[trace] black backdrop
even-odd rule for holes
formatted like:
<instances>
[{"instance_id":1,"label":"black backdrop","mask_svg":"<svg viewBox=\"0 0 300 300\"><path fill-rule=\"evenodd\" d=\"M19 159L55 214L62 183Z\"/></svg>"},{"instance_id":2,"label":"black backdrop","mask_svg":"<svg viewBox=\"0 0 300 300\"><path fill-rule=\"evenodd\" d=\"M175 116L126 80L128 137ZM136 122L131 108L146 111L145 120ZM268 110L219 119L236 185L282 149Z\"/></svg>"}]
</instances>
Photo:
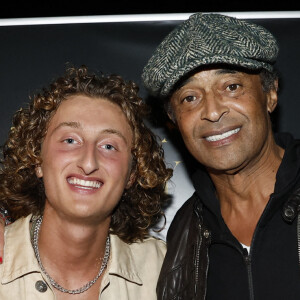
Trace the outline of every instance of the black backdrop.
<instances>
[{"instance_id":1,"label":"black backdrop","mask_svg":"<svg viewBox=\"0 0 300 300\"><path fill-rule=\"evenodd\" d=\"M171 20L150 21L107 22L62 24L26 25L13 26L0 24L0 38L1 42L0 53L1 70L0 75L0 144L4 142L10 125L12 114L28 100L29 95L32 95L51 80L62 74L67 63L77 66L84 64L94 71L100 71L104 73L117 73L128 79L133 79L141 86L140 95L146 99L147 95L141 83L140 76L143 68L155 48L159 43L181 20L175 18ZM277 17L269 18L267 14L265 18L251 18L251 21L263 25L277 37L280 48L280 52L277 67L280 73L280 81L279 104L273 116L274 131L290 131L295 137L300 138L299 116L300 106L298 93L300 85L300 16L291 18L287 13L284 17ZM168 190L173 197L173 201L167 211L167 227L160 235L164 239L168 226L176 211L188 197L192 194L193 190L189 177L190 171L189 163L191 158L185 151L180 139L177 135L170 136L161 122L151 123L148 124L162 139L165 151L167 163L174 168L174 176L168 186ZM160 116L158 111L155 116Z\"/></svg>"}]
</instances>

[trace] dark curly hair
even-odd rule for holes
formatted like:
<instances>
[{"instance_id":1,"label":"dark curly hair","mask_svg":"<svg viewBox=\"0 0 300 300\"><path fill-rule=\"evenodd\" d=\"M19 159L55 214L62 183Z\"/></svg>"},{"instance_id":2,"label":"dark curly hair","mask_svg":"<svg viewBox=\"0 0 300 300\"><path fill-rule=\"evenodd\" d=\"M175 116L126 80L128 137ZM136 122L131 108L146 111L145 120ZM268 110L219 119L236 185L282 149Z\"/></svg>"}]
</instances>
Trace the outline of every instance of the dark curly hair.
<instances>
[{"instance_id":1,"label":"dark curly hair","mask_svg":"<svg viewBox=\"0 0 300 300\"><path fill-rule=\"evenodd\" d=\"M28 106L17 111L13 118L13 123L7 140L2 148L3 156L1 160L0 181L0 198L4 206L8 208L14 220L31 213L36 215L42 214L45 203L45 193L43 183L35 174L35 167L41 164L41 146L45 137L50 120L58 108L61 102L73 95L83 95L96 98L104 98L118 105L124 113L133 132L132 154L134 159L133 168L135 182L129 189L125 190L119 203L113 212L110 229L112 233L117 235L124 241L128 243L143 239L148 235L149 229L155 226L164 214L162 208L168 198L165 192L165 185L172 175L172 170L165 165L163 149L157 138L145 124L144 119L148 113L148 108L138 95L139 87L132 81L127 82L118 75L98 75L89 73L87 67L83 66L79 68L70 67L66 70L66 74L53 82L49 87L44 89L32 99Z\"/></svg>"}]
</instances>

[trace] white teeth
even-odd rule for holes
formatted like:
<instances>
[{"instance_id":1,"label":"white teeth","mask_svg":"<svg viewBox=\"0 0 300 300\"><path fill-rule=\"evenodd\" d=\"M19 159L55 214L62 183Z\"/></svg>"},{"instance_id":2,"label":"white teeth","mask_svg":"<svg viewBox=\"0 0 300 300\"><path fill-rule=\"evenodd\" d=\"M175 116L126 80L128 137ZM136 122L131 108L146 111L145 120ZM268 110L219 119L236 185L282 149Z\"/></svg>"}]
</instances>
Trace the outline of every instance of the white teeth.
<instances>
[{"instance_id":1,"label":"white teeth","mask_svg":"<svg viewBox=\"0 0 300 300\"><path fill-rule=\"evenodd\" d=\"M68 181L70 184L79 186L83 188L100 188L101 184L99 181L88 181L80 179L73 177L72 178L68 178Z\"/></svg>"},{"instance_id":2,"label":"white teeth","mask_svg":"<svg viewBox=\"0 0 300 300\"><path fill-rule=\"evenodd\" d=\"M221 140L230 136L238 132L239 132L240 128L236 128L238 129L231 130L219 135L215 135L206 137L205 139L210 142L217 141Z\"/></svg>"}]
</instances>

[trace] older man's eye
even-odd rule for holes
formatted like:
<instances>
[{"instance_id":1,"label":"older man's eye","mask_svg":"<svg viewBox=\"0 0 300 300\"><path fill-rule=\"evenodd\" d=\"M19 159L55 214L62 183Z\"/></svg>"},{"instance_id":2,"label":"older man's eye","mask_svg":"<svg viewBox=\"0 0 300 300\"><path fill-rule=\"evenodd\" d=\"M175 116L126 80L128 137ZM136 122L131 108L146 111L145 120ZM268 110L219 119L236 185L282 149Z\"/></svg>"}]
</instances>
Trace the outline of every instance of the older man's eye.
<instances>
[{"instance_id":1,"label":"older man's eye","mask_svg":"<svg viewBox=\"0 0 300 300\"><path fill-rule=\"evenodd\" d=\"M196 96L189 96L185 97L182 101L183 102L191 102L196 100Z\"/></svg>"},{"instance_id":2,"label":"older man's eye","mask_svg":"<svg viewBox=\"0 0 300 300\"><path fill-rule=\"evenodd\" d=\"M237 84L231 84L226 88L230 91L236 91L239 87L239 85Z\"/></svg>"}]
</instances>

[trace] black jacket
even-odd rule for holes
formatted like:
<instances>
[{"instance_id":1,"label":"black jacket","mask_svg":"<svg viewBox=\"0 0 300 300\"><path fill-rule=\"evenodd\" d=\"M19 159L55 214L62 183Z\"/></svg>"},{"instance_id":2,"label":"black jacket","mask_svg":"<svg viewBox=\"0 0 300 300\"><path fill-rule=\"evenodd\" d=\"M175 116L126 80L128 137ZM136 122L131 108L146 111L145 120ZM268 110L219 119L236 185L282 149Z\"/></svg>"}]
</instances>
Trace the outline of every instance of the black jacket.
<instances>
[{"instance_id":1,"label":"black jacket","mask_svg":"<svg viewBox=\"0 0 300 300\"><path fill-rule=\"evenodd\" d=\"M300 269L299 264L298 241L300 222L297 218L300 207L300 161L300 141L295 141L290 134L281 134L276 136L276 141L285 151L284 157L277 173L274 191L257 225L251 245L250 254L244 249L231 233L222 218L218 201L215 196L214 185L205 171L201 170L197 171L193 179L196 192L182 207L177 213L170 227L167 237L167 253L162 268L157 287L158 300L200 299L245 300L266 300L270 299L291 300L300 300Z\"/></svg>"}]
</instances>

